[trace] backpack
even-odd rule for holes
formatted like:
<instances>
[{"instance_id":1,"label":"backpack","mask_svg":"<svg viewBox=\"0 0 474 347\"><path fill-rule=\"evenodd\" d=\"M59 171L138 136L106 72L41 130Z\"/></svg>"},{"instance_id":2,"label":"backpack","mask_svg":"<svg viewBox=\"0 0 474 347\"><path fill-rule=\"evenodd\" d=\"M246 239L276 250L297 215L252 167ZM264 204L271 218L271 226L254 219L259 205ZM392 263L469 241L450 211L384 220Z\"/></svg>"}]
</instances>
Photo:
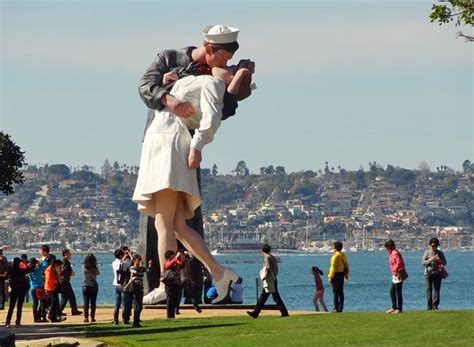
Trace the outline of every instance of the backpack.
<instances>
[{"instance_id":1,"label":"backpack","mask_svg":"<svg viewBox=\"0 0 474 347\"><path fill-rule=\"evenodd\" d=\"M116 272L117 282L119 285L123 286L128 283L130 276L130 271L125 269L124 267L124 263L126 263L122 261L120 264L119 268Z\"/></svg>"}]
</instances>

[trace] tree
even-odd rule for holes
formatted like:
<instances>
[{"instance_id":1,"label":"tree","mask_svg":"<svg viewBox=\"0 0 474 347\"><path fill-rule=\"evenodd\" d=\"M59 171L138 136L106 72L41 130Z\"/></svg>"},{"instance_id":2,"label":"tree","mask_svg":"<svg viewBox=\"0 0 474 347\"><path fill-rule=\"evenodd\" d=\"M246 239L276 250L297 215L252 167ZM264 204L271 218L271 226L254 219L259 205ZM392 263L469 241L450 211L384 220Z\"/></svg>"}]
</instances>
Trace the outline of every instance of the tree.
<instances>
[{"instance_id":1,"label":"tree","mask_svg":"<svg viewBox=\"0 0 474 347\"><path fill-rule=\"evenodd\" d=\"M426 161L421 161L423 162L420 162L418 169L423 172L427 173L431 172L431 169L429 165Z\"/></svg>"},{"instance_id":2,"label":"tree","mask_svg":"<svg viewBox=\"0 0 474 347\"><path fill-rule=\"evenodd\" d=\"M242 160L238 162L236 167L234 171L237 176L248 176L249 174L249 170L246 165L245 161L242 161Z\"/></svg>"},{"instance_id":3,"label":"tree","mask_svg":"<svg viewBox=\"0 0 474 347\"><path fill-rule=\"evenodd\" d=\"M472 169L472 165L470 161L471 160L466 159L462 164L463 171L466 173L470 172Z\"/></svg>"},{"instance_id":4,"label":"tree","mask_svg":"<svg viewBox=\"0 0 474 347\"><path fill-rule=\"evenodd\" d=\"M455 21L455 26L459 26L464 25L474 26L474 1L470 0L438 0L444 3L439 5L432 5L432 11L430 15L431 22L436 22L440 25L448 23ZM469 42L474 42L474 36L464 34L464 33L460 31L455 34L459 37L463 37Z\"/></svg>"},{"instance_id":5,"label":"tree","mask_svg":"<svg viewBox=\"0 0 474 347\"><path fill-rule=\"evenodd\" d=\"M212 167L212 172L211 170L212 176L217 176L218 172L218 169L216 164L215 163Z\"/></svg>"},{"instance_id":6,"label":"tree","mask_svg":"<svg viewBox=\"0 0 474 347\"><path fill-rule=\"evenodd\" d=\"M21 184L25 181L23 175L20 169L25 165L24 152L21 151L20 147L13 142L8 134L0 131L0 190L6 195L14 193L13 184Z\"/></svg>"},{"instance_id":7,"label":"tree","mask_svg":"<svg viewBox=\"0 0 474 347\"><path fill-rule=\"evenodd\" d=\"M286 172L284 167L282 166L276 166L275 169L275 174L287 175L286 174Z\"/></svg>"},{"instance_id":8,"label":"tree","mask_svg":"<svg viewBox=\"0 0 474 347\"><path fill-rule=\"evenodd\" d=\"M274 165L270 165L268 166L263 168L263 175L265 175L270 176L275 174L275 170L273 166Z\"/></svg>"},{"instance_id":9,"label":"tree","mask_svg":"<svg viewBox=\"0 0 474 347\"><path fill-rule=\"evenodd\" d=\"M110 178L112 175L112 167L109 160L107 159L106 158L101 169L101 173L103 178L106 179Z\"/></svg>"},{"instance_id":10,"label":"tree","mask_svg":"<svg viewBox=\"0 0 474 347\"><path fill-rule=\"evenodd\" d=\"M48 177L49 177L54 181L62 180L67 179L71 176L70 168L66 165L62 164L53 164L48 167L47 172Z\"/></svg>"}]
</instances>

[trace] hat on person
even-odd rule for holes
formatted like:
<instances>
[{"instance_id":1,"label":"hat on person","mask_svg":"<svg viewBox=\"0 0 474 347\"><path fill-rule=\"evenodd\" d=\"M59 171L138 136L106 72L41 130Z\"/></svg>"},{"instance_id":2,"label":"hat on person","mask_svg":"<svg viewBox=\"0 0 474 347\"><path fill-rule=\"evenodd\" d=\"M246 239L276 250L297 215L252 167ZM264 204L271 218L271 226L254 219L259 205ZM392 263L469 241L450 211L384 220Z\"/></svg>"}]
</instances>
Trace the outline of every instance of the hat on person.
<instances>
[{"instance_id":1,"label":"hat on person","mask_svg":"<svg viewBox=\"0 0 474 347\"><path fill-rule=\"evenodd\" d=\"M235 42L237 41L237 37L240 29L218 24L220 25L213 25L205 27L202 32L205 38L206 42L218 44L225 44Z\"/></svg>"}]
</instances>

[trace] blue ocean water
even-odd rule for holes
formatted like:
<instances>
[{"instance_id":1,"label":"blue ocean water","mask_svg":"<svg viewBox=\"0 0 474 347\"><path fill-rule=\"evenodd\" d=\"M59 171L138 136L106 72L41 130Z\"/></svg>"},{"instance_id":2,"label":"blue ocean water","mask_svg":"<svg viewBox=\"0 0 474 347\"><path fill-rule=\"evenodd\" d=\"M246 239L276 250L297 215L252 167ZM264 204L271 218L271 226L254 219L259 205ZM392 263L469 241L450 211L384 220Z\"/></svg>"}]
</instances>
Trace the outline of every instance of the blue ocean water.
<instances>
[{"instance_id":1,"label":"blue ocean water","mask_svg":"<svg viewBox=\"0 0 474 347\"><path fill-rule=\"evenodd\" d=\"M388 309L391 303L389 293L391 282L391 276L389 271L387 254L383 252L360 252L346 254L351 268L350 280L345 284L345 311L378 311ZM311 300L315 289L314 282L310 270L312 266L317 266L324 271L323 281L326 289L325 294L325 300L329 308L332 308L332 294L331 287L327 281L327 273L330 258L330 254L275 254L280 258L278 282L280 293L288 308L294 310L313 310ZM474 252L469 252L445 251L448 264L447 269L450 277L442 281L440 309L474 309ZM226 267L231 267L243 278L244 294L244 303L252 304L256 302L256 280L263 260L259 253L233 253L229 254L216 255L217 259ZM423 271L421 264L422 252L413 252L407 251L402 253L405 261L409 277L404 284L404 310L410 310L425 309L426 305ZM110 264L114 259L113 254L97 254L100 272L98 304L112 304L114 300L114 290L112 284L113 272ZM82 305L82 296L81 292L82 278L80 268L84 255L75 253L72 260L73 265L77 275L71 280L78 302ZM17 254L9 254L7 258L11 259ZM270 297L269 303L273 302Z\"/></svg>"}]
</instances>

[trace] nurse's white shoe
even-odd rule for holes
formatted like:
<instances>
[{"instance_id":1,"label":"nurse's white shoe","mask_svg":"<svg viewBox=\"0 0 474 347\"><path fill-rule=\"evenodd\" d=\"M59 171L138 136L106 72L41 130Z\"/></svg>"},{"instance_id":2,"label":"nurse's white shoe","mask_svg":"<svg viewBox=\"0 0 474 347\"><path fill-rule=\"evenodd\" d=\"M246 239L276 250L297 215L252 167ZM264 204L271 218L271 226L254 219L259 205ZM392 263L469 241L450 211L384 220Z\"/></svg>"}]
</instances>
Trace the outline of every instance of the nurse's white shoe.
<instances>
[{"instance_id":1,"label":"nurse's white shoe","mask_svg":"<svg viewBox=\"0 0 474 347\"><path fill-rule=\"evenodd\" d=\"M230 268L224 268L224 273L221 279L215 283L215 287L218 294L216 298L212 300L212 304L216 304L221 302L228 297L231 284L236 282L239 278L234 271Z\"/></svg>"},{"instance_id":2,"label":"nurse's white shoe","mask_svg":"<svg viewBox=\"0 0 474 347\"><path fill-rule=\"evenodd\" d=\"M143 297L143 304L146 305L155 305L161 302L166 301L166 297L165 286L162 282L159 287L153 290Z\"/></svg>"}]
</instances>

